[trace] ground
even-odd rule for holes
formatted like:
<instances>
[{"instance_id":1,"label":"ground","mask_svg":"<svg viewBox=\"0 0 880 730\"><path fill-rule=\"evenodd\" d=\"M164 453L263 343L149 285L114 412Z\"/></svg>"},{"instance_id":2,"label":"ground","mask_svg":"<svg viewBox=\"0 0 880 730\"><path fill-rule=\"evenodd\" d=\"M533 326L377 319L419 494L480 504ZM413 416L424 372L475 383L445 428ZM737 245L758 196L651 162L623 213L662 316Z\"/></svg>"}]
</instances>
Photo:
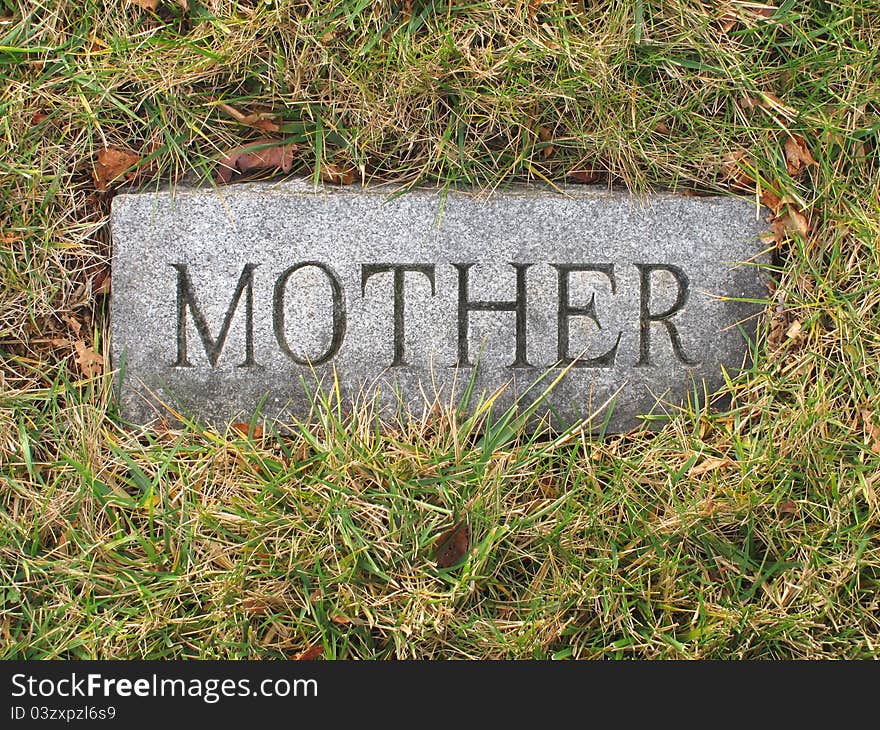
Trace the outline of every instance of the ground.
<instances>
[{"instance_id":1,"label":"ground","mask_svg":"<svg viewBox=\"0 0 880 730\"><path fill-rule=\"evenodd\" d=\"M514 2L137 0L0 0L0 655L4 658L601 658L876 657L880 638L880 421L880 8L874 0L743 2L672 0ZM377 425L368 404L344 417L329 391L309 418L283 436L268 428L130 427L115 413L107 355L109 200L123 186L149 189L186 180L219 185L243 170L249 178L298 174L337 185L390 180L411 184L496 186L512 180L591 182L647 194L654 188L747 197L767 216L774 279L749 370L731 377L715 407L674 409L660 429L600 437L524 430L517 421L440 409L418 423ZM263 158L233 151L262 138L272 151Z\"/></svg>"}]
</instances>

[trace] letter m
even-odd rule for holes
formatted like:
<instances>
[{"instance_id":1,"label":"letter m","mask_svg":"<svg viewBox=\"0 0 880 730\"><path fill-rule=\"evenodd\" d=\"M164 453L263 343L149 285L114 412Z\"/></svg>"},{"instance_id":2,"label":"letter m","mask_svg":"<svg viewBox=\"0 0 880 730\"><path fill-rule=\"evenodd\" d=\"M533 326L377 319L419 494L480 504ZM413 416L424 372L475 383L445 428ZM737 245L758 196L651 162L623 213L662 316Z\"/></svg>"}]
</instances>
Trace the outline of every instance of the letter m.
<instances>
[{"instance_id":1,"label":"letter m","mask_svg":"<svg viewBox=\"0 0 880 730\"><path fill-rule=\"evenodd\" d=\"M211 366L215 368L227 338L233 317L243 294L245 295L245 360L238 367L256 366L253 350L253 271L258 264L249 264L245 265L227 310L220 331L215 339L211 334L210 329L204 315L198 306L186 264L171 264L177 271L177 357L173 367L194 367L188 358L187 319L187 310L189 310Z\"/></svg>"}]
</instances>

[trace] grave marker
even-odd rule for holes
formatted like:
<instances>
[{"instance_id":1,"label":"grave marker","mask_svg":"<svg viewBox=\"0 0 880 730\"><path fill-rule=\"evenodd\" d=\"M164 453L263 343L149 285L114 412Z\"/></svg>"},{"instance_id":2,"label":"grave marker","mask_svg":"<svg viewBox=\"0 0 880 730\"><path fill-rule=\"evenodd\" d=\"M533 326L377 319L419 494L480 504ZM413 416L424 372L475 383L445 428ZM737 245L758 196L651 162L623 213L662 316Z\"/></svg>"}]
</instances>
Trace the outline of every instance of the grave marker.
<instances>
[{"instance_id":1,"label":"grave marker","mask_svg":"<svg viewBox=\"0 0 880 730\"><path fill-rule=\"evenodd\" d=\"M744 361L767 290L755 206L743 200L656 194L645 205L626 194L576 186L561 192L524 185L487 196L463 192L413 191L394 197L385 189L317 189L297 181L118 195L113 202L112 363L122 371L119 395L124 416L145 423L163 412L156 399L210 422L246 421L259 405L266 416L305 416L311 407L304 387L331 386L335 371L345 401L378 387L382 404L420 415L438 392L444 403L454 403L472 379L477 393L489 393L509 383L498 406L509 404L539 378L548 384L566 367L571 368L545 401L563 425L587 416L616 393L610 428L629 428L661 402L679 403L690 393L722 384L721 367L735 373Z\"/></svg>"}]
</instances>

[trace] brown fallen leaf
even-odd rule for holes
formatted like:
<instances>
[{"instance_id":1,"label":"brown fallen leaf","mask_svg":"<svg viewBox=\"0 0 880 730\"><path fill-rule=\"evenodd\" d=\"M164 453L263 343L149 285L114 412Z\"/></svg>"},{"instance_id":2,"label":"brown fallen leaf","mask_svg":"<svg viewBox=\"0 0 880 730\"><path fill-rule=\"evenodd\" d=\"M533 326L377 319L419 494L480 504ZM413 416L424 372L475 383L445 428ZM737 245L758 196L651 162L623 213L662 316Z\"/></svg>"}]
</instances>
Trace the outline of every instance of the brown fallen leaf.
<instances>
[{"instance_id":1,"label":"brown fallen leaf","mask_svg":"<svg viewBox=\"0 0 880 730\"><path fill-rule=\"evenodd\" d=\"M103 372L104 364L104 358L89 347L81 340L77 340L74 344L76 355L76 361L82 374L86 377L91 377L99 375Z\"/></svg>"},{"instance_id":2,"label":"brown fallen leaf","mask_svg":"<svg viewBox=\"0 0 880 730\"><path fill-rule=\"evenodd\" d=\"M234 149L220 161L216 173L216 177L219 182L228 183L235 174L244 174L255 171L279 169L286 173L291 171L297 146L293 143L287 143L280 139L265 138Z\"/></svg>"},{"instance_id":3,"label":"brown fallen leaf","mask_svg":"<svg viewBox=\"0 0 880 730\"><path fill-rule=\"evenodd\" d=\"M761 19L769 18L776 12L776 8L769 4L762 5L752 4L738 5L735 11L726 11L720 18L721 29L724 34L728 33L740 23L750 26Z\"/></svg>"},{"instance_id":4,"label":"brown fallen leaf","mask_svg":"<svg viewBox=\"0 0 880 730\"><path fill-rule=\"evenodd\" d=\"M435 543L434 559L439 568L449 568L460 562L465 556L470 548L470 529L466 518L439 536Z\"/></svg>"},{"instance_id":5,"label":"brown fallen leaf","mask_svg":"<svg viewBox=\"0 0 880 730\"><path fill-rule=\"evenodd\" d=\"M771 230L777 242L781 243L788 239L791 233L797 233L803 237L807 237L809 230L809 223L807 217L801 212L789 206L785 212L778 214L771 222Z\"/></svg>"},{"instance_id":6,"label":"brown fallen leaf","mask_svg":"<svg viewBox=\"0 0 880 730\"><path fill-rule=\"evenodd\" d=\"M539 7L545 0L530 0L528 8L528 17L533 20L535 16Z\"/></svg>"},{"instance_id":7,"label":"brown fallen leaf","mask_svg":"<svg viewBox=\"0 0 880 730\"><path fill-rule=\"evenodd\" d=\"M778 510L781 515L793 515L797 513L797 505L794 501L790 500L785 500L779 505Z\"/></svg>"},{"instance_id":8,"label":"brown fallen leaf","mask_svg":"<svg viewBox=\"0 0 880 730\"><path fill-rule=\"evenodd\" d=\"M82 328L82 322L74 316L66 313L62 313L59 318L68 325L72 331L74 336L78 336Z\"/></svg>"},{"instance_id":9,"label":"brown fallen leaf","mask_svg":"<svg viewBox=\"0 0 880 730\"><path fill-rule=\"evenodd\" d=\"M34 126L38 125L44 121L48 118L48 114L41 112L35 112L31 118L31 124Z\"/></svg>"},{"instance_id":10,"label":"brown fallen leaf","mask_svg":"<svg viewBox=\"0 0 880 730\"><path fill-rule=\"evenodd\" d=\"M755 181L753 177L743 168L749 164L750 160L745 150L739 149L724 154L721 159L721 167L726 179L734 189L751 189Z\"/></svg>"},{"instance_id":11,"label":"brown fallen leaf","mask_svg":"<svg viewBox=\"0 0 880 730\"><path fill-rule=\"evenodd\" d=\"M549 143L552 139L551 131L545 126L540 126L538 130L539 138L542 143ZM545 159L551 156L554 151L554 147L552 144L548 144L541 150L541 156Z\"/></svg>"},{"instance_id":12,"label":"brown fallen leaf","mask_svg":"<svg viewBox=\"0 0 880 730\"><path fill-rule=\"evenodd\" d=\"M602 174L599 170L589 170L583 169L585 170L575 170L569 171L568 175L569 179L581 184L593 184L600 181Z\"/></svg>"},{"instance_id":13,"label":"brown fallen leaf","mask_svg":"<svg viewBox=\"0 0 880 730\"><path fill-rule=\"evenodd\" d=\"M111 286L111 273L109 267L103 266L92 278L91 283L92 291L96 296L109 294Z\"/></svg>"},{"instance_id":14,"label":"brown fallen leaf","mask_svg":"<svg viewBox=\"0 0 880 730\"><path fill-rule=\"evenodd\" d=\"M795 320L788 328L786 331L786 337L790 339L796 339L800 334L802 330L803 326L800 320Z\"/></svg>"},{"instance_id":15,"label":"brown fallen leaf","mask_svg":"<svg viewBox=\"0 0 880 730\"><path fill-rule=\"evenodd\" d=\"M764 190L761 194L760 198L762 205L770 209L774 214L778 214L782 204L782 200L775 192L768 190Z\"/></svg>"},{"instance_id":16,"label":"brown fallen leaf","mask_svg":"<svg viewBox=\"0 0 880 730\"><path fill-rule=\"evenodd\" d=\"M331 163L327 163L321 166L321 178L326 183L345 185L349 185L354 182L356 175L356 171L352 168L344 168L338 165Z\"/></svg>"},{"instance_id":17,"label":"brown fallen leaf","mask_svg":"<svg viewBox=\"0 0 880 730\"><path fill-rule=\"evenodd\" d=\"M776 306L773 309L771 317L771 323L768 341L771 351L771 353L781 346L788 327L790 318L785 304L786 298L786 291L780 288L775 295Z\"/></svg>"},{"instance_id":18,"label":"brown fallen leaf","mask_svg":"<svg viewBox=\"0 0 880 730\"><path fill-rule=\"evenodd\" d=\"M257 616L269 614L272 608L269 602L262 598L258 597L250 597L244 599L241 603L242 608L249 614Z\"/></svg>"},{"instance_id":19,"label":"brown fallen leaf","mask_svg":"<svg viewBox=\"0 0 880 730\"><path fill-rule=\"evenodd\" d=\"M11 244L22 240L22 236L18 234L6 233L0 232L0 244Z\"/></svg>"},{"instance_id":20,"label":"brown fallen leaf","mask_svg":"<svg viewBox=\"0 0 880 730\"><path fill-rule=\"evenodd\" d=\"M294 660L299 661L315 660L323 654L324 648L322 644L318 643L311 646L294 656Z\"/></svg>"},{"instance_id":21,"label":"brown fallen leaf","mask_svg":"<svg viewBox=\"0 0 880 730\"><path fill-rule=\"evenodd\" d=\"M94 177L97 188L102 191L106 191L109 185L117 181L117 179L125 173L125 178L131 180L136 172L131 169L140 162L140 156L132 152L112 147L98 152L94 172Z\"/></svg>"},{"instance_id":22,"label":"brown fallen leaf","mask_svg":"<svg viewBox=\"0 0 880 730\"><path fill-rule=\"evenodd\" d=\"M760 107L769 111L778 113L789 119L794 118L796 114L795 110L784 104L779 97L769 92L764 92L758 91Z\"/></svg>"},{"instance_id":23,"label":"brown fallen leaf","mask_svg":"<svg viewBox=\"0 0 880 730\"><path fill-rule=\"evenodd\" d=\"M729 466L733 463L730 459L721 457L708 457L702 462L691 467L688 473L688 475L692 477L697 476L722 468Z\"/></svg>"},{"instance_id":24,"label":"brown fallen leaf","mask_svg":"<svg viewBox=\"0 0 880 730\"><path fill-rule=\"evenodd\" d=\"M280 132L281 128L280 124L276 121L273 114L265 112L257 112L245 114L227 103L220 103L218 107L244 125L266 133L276 133Z\"/></svg>"},{"instance_id":25,"label":"brown fallen leaf","mask_svg":"<svg viewBox=\"0 0 880 730\"><path fill-rule=\"evenodd\" d=\"M263 427L259 425L251 425L250 423L242 422L236 422L231 425L231 429L247 439L251 433L251 429L253 429L253 439L259 439L263 437L264 431Z\"/></svg>"},{"instance_id":26,"label":"brown fallen leaf","mask_svg":"<svg viewBox=\"0 0 880 730\"><path fill-rule=\"evenodd\" d=\"M539 488L544 499L556 499L559 495L559 491L554 479L552 476L542 476L538 481Z\"/></svg>"},{"instance_id":27,"label":"brown fallen leaf","mask_svg":"<svg viewBox=\"0 0 880 730\"><path fill-rule=\"evenodd\" d=\"M876 423L871 413L868 409L861 409L860 414L864 428L867 441L870 444L872 453L876 454L880 454L880 428Z\"/></svg>"},{"instance_id":28,"label":"brown fallen leaf","mask_svg":"<svg viewBox=\"0 0 880 730\"><path fill-rule=\"evenodd\" d=\"M157 10L161 0L129 0L129 2L143 9L155 11ZM189 9L189 0L174 0L185 12Z\"/></svg>"},{"instance_id":29,"label":"brown fallen leaf","mask_svg":"<svg viewBox=\"0 0 880 730\"><path fill-rule=\"evenodd\" d=\"M805 167L818 164L812 155L803 137L799 135L788 136L784 144L784 148L787 170L790 175L795 176L801 173Z\"/></svg>"},{"instance_id":30,"label":"brown fallen leaf","mask_svg":"<svg viewBox=\"0 0 880 730\"><path fill-rule=\"evenodd\" d=\"M727 34L734 28L738 21L737 17L734 13L725 12L720 19L721 29L723 33Z\"/></svg>"}]
</instances>

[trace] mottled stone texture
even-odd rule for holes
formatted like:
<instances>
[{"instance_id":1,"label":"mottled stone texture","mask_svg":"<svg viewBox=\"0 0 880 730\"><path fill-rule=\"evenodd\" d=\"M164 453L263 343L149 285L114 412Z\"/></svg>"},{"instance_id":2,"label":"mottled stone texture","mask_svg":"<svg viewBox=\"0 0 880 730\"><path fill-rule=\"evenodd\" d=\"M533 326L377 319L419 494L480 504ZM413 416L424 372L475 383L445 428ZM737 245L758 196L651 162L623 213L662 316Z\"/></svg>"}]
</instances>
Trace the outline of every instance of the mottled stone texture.
<instances>
[{"instance_id":1,"label":"mottled stone texture","mask_svg":"<svg viewBox=\"0 0 880 730\"><path fill-rule=\"evenodd\" d=\"M345 403L378 388L383 406L419 416L435 399L454 404L470 384L477 396L507 386L497 403L508 406L539 378L556 379L560 362L575 363L542 404L562 425L588 416L615 394L609 428L617 431L637 424L639 415L660 412L696 393L701 396L722 384L722 367L734 374L743 365L756 324L767 286L760 268L760 225L754 205L742 200L656 194L642 202L625 193L576 187L561 191L523 186L489 194L419 190L392 196L388 189L316 189L299 181L117 196L113 202L112 359L121 374L119 394L123 415L141 423L166 414L156 400L210 423L249 419L256 409L268 416L305 416L310 410L309 390L334 387L333 373ZM523 404L543 390L540 386L522 397Z\"/></svg>"}]
</instances>

